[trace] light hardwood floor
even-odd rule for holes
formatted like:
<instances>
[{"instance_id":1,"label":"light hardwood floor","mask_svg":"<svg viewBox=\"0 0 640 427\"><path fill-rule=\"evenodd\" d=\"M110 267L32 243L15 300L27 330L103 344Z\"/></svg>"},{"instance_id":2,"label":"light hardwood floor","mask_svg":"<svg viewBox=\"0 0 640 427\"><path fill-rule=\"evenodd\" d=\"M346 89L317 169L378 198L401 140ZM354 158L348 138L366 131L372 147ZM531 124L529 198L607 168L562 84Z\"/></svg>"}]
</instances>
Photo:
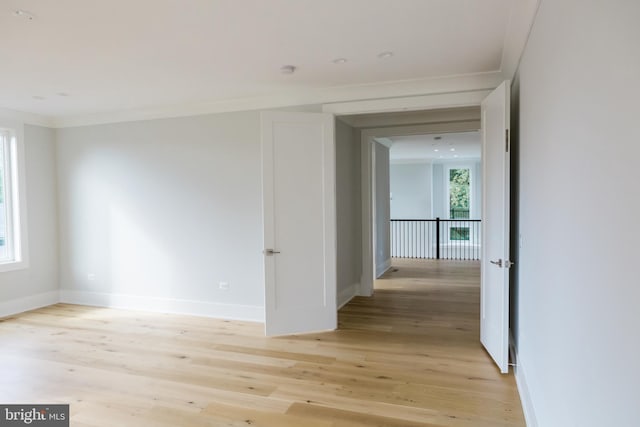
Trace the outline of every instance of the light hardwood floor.
<instances>
[{"instance_id":1,"label":"light hardwood floor","mask_svg":"<svg viewBox=\"0 0 640 427\"><path fill-rule=\"evenodd\" d=\"M264 338L261 324L60 304L0 320L0 403L71 403L72 426L325 426L453 426L496 427L525 425L513 375L501 376L479 344L479 267L476 262L424 261L399 260L395 264L399 271L389 271L376 285L376 295L371 298L357 297L339 312L339 331L283 338Z\"/></svg>"}]
</instances>

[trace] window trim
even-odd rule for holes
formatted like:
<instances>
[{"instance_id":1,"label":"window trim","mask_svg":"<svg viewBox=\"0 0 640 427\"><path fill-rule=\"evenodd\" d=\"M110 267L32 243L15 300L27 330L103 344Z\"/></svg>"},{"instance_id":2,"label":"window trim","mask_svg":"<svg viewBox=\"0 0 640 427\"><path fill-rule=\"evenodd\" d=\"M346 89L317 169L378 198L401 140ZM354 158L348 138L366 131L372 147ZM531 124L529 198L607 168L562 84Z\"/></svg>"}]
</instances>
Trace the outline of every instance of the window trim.
<instances>
[{"instance_id":1,"label":"window trim","mask_svg":"<svg viewBox=\"0 0 640 427\"><path fill-rule=\"evenodd\" d=\"M457 169L469 169L469 218L472 219L471 213L473 209L475 201L473 197L474 179L474 172L473 163L469 162L451 162L449 163L445 163L443 168L444 172L445 190L445 199L446 203L445 206L446 210L445 215L447 219L451 219L450 214L451 209L450 202L450 170Z\"/></svg>"},{"instance_id":2,"label":"window trim","mask_svg":"<svg viewBox=\"0 0 640 427\"><path fill-rule=\"evenodd\" d=\"M0 272L5 272L29 268L29 255L28 246L27 223L26 182L24 136L24 124L0 119L0 130L7 133L10 138L9 144L10 180L10 189L5 189L5 198L11 197L10 202L10 218L7 218L7 236L11 235L14 256L13 260L0 262Z\"/></svg>"}]
</instances>

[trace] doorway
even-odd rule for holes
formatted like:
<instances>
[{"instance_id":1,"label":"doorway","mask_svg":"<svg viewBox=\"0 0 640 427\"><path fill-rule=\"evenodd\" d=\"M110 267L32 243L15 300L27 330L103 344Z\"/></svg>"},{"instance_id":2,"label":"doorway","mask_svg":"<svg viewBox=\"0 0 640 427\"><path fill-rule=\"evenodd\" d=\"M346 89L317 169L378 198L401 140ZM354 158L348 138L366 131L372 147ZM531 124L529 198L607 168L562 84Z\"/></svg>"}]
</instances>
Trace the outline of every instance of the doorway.
<instances>
[{"instance_id":1,"label":"doorway","mask_svg":"<svg viewBox=\"0 0 640 427\"><path fill-rule=\"evenodd\" d=\"M391 258L468 260L480 260L481 244L481 201L482 197L481 162L481 134L477 131L387 137L392 143L389 149L390 165L389 169L390 195L390 224L385 225L391 230ZM373 184L378 185L379 177Z\"/></svg>"},{"instance_id":2,"label":"doorway","mask_svg":"<svg viewBox=\"0 0 640 427\"><path fill-rule=\"evenodd\" d=\"M483 156L492 161L480 176L485 184L483 210L483 218L491 217L490 245L483 245L481 276L481 341L503 372L508 372L508 297L509 293L508 270L512 264L509 259L509 223L508 219L509 195L509 94L510 82L506 81L482 99L479 120L477 115L466 120L447 120L428 122L413 122L419 124L405 125L408 136L423 133L449 133L482 130ZM384 236L387 232L376 219L384 209L378 199L388 200L393 196L389 193L383 194L375 187L379 178L375 168L380 168L380 162L376 160L381 151L385 155L380 143L397 134L397 127L387 124L378 128L362 126L361 136L362 172L362 279L360 283L360 295L373 295L375 278L390 267L389 261L380 261L380 254L390 253L384 246L391 240ZM468 227L455 227L447 227L448 239L468 239ZM451 168L448 172L460 178L462 168ZM451 109L445 113L456 115L459 109ZM450 214L452 206L450 199L448 208Z\"/></svg>"},{"instance_id":3,"label":"doorway","mask_svg":"<svg viewBox=\"0 0 640 427\"><path fill-rule=\"evenodd\" d=\"M419 227L427 237L430 229L432 239L437 237L437 231L442 231L441 239L447 238L450 243L451 230L466 228L463 223L444 223L450 219L450 203L446 201L445 193L449 188L444 176L447 171L444 165L454 165L461 158L459 153L457 158L450 154L448 159L444 159L445 154L433 149L450 149L446 139L442 147L431 147L432 153L438 153L435 159L430 159L431 164L435 160L436 166L431 166L432 181L438 178L437 191L431 191L429 207L422 210L422 218L391 218L390 207L393 194L386 191L384 183L389 182L389 167L380 168L379 158L388 156L390 147L397 143L402 144L402 139L421 138L425 141L431 137L430 145L436 141L432 138L455 135L478 134L481 124L480 107L475 107L460 108L395 114L389 116L375 115L362 122L366 127L361 130L362 230L362 262L363 270L360 288L360 295L372 295L374 290L374 280L387 270L391 264L391 231L388 225L380 222L393 219L419 219L430 220L442 219L443 223L437 225L418 222L398 223L399 233L405 225L407 229ZM437 257L437 249L451 246L436 244L431 252ZM427 248L409 248L405 247L405 251L424 252ZM475 197L470 193L471 199L479 200L480 193L475 191ZM405 123L410 119L414 124L393 125L393 123ZM479 168L479 156L474 156L478 159L473 169ZM474 206L474 214L479 213L479 207ZM476 176L481 176L479 169ZM476 185L481 180L476 178ZM355 119L356 124L362 123ZM438 174L433 174L435 168ZM383 215L389 211L389 216ZM451 250L449 256L455 253ZM396 235L395 244L398 240Z\"/></svg>"}]
</instances>

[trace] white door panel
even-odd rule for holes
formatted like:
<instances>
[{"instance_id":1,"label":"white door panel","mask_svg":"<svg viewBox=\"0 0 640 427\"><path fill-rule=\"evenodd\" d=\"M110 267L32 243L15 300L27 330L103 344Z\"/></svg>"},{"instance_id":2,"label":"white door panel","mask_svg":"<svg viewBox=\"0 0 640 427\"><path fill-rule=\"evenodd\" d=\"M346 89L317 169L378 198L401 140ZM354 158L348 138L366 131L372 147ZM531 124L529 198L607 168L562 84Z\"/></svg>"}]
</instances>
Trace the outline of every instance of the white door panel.
<instances>
[{"instance_id":1,"label":"white door panel","mask_svg":"<svg viewBox=\"0 0 640 427\"><path fill-rule=\"evenodd\" d=\"M274 249L274 254L265 253L265 288L266 322L265 329L267 335L282 335L335 329L337 325L336 300L335 176L334 117L328 114L264 112L262 117L264 220L265 249Z\"/></svg>"},{"instance_id":2,"label":"white door panel","mask_svg":"<svg viewBox=\"0 0 640 427\"><path fill-rule=\"evenodd\" d=\"M510 109L510 81L505 81L489 95L485 99L481 104L483 145L482 157L483 169L483 241L481 263L481 341L502 372L508 373L509 270L509 154L508 140Z\"/></svg>"}]
</instances>

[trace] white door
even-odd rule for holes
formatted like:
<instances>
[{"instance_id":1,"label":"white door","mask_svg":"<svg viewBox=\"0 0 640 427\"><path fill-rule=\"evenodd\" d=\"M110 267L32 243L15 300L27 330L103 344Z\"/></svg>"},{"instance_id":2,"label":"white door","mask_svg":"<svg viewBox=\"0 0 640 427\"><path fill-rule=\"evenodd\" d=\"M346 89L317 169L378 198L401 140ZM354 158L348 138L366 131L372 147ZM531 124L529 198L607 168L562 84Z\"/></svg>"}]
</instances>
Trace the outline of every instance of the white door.
<instances>
[{"instance_id":1,"label":"white door","mask_svg":"<svg viewBox=\"0 0 640 427\"><path fill-rule=\"evenodd\" d=\"M336 242L334 117L330 114L265 112L261 114L262 134L265 292L266 319L265 332L269 336L337 329L336 290Z\"/></svg>"},{"instance_id":2,"label":"white door","mask_svg":"<svg viewBox=\"0 0 640 427\"><path fill-rule=\"evenodd\" d=\"M481 264L481 342L503 373L508 373L509 283L509 269L511 265L509 258L509 135L510 109L510 81L505 81L483 100L481 107L483 144L482 154L483 170L483 233Z\"/></svg>"}]
</instances>

